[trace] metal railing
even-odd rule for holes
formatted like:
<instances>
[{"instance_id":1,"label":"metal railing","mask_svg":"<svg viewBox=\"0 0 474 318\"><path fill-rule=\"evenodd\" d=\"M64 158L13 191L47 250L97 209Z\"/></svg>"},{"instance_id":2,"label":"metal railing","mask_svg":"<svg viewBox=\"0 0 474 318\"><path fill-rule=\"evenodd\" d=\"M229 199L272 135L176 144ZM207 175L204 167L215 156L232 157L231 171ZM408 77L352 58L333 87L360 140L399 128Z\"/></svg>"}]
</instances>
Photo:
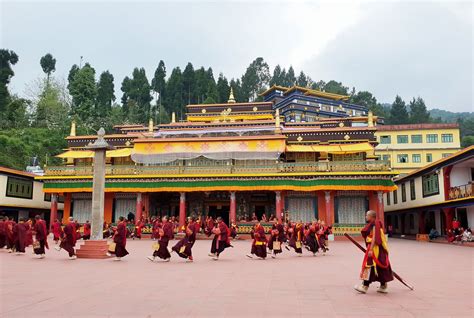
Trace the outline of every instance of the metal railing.
<instances>
[{"instance_id":1,"label":"metal railing","mask_svg":"<svg viewBox=\"0 0 474 318\"><path fill-rule=\"evenodd\" d=\"M252 173L256 174L269 173L291 173L314 172L357 172L380 171L390 171L390 164L386 161L327 161L323 162L315 162L291 163L281 162L263 165L249 164L250 165L241 164L233 165L229 164L215 165L151 165L147 166L137 165L110 165L106 166L106 175L146 175L169 174L173 175L188 174L202 175L203 174L231 174ZM49 166L45 168L45 176L85 176L92 175L93 171L93 166Z\"/></svg>"},{"instance_id":2,"label":"metal railing","mask_svg":"<svg viewBox=\"0 0 474 318\"><path fill-rule=\"evenodd\" d=\"M470 183L468 184L452 187L449 189L449 193L448 195L450 200L455 199L467 198L468 197L474 196L474 184Z\"/></svg>"}]
</instances>

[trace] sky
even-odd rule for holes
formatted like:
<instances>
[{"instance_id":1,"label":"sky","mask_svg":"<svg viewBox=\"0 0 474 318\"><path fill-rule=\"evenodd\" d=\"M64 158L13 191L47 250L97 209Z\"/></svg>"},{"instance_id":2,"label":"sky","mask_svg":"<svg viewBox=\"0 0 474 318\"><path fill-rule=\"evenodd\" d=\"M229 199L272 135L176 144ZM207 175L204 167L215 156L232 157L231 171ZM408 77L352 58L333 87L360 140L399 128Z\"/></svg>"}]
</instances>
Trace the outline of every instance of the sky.
<instances>
[{"instance_id":1,"label":"sky","mask_svg":"<svg viewBox=\"0 0 474 318\"><path fill-rule=\"evenodd\" d=\"M117 99L121 97L120 84L124 77L131 74L134 67L144 67L150 80L160 60L164 60L169 76L173 67L178 66L183 70L188 61L193 63L195 69L201 66L212 67L216 79L221 71L228 79L240 77L252 60L261 56L269 64L271 72L276 64L288 68L291 64L297 73L302 70L315 81L334 79L351 88L373 92L379 102L392 103L397 94L407 101L418 96L422 97L429 108L439 108L452 111L473 111L473 1L297 1L119 1L101 0L24 1L0 0L0 47L16 51L20 60L14 67L15 75L10 85L10 91L23 95L37 78L44 76L39 63L40 57L49 52L57 59L55 77L64 81L72 64L79 64L81 56L95 68L97 73L108 70L114 75Z\"/></svg>"}]
</instances>

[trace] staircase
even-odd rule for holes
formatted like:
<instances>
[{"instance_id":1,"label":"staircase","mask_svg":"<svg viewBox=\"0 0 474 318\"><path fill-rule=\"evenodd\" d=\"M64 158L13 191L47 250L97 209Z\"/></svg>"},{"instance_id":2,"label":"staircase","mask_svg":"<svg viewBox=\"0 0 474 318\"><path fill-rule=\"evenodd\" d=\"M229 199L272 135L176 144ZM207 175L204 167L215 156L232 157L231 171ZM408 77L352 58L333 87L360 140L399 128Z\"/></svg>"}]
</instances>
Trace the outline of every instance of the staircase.
<instances>
[{"instance_id":1,"label":"staircase","mask_svg":"<svg viewBox=\"0 0 474 318\"><path fill-rule=\"evenodd\" d=\"M110 257L106 255L106 254L108 250L108 242L105 240L87 240L76 251L76 254L78 258L98 259L105 259Z\"/></svg>"}]
</instances>

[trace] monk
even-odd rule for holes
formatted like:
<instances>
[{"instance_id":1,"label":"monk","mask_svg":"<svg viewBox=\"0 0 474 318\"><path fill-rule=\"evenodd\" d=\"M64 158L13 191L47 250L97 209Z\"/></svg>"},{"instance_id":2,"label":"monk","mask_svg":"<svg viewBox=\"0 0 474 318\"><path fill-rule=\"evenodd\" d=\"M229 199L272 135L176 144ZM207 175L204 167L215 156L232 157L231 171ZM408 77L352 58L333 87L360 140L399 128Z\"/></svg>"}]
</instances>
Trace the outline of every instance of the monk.
<instances>
[{"instance_id":1,"label":"monk","mask_svg":"<svg viewBox=\"0 0 474 318\"><path fill-rule=\"evenodd\" d=\"M38 245L34 249L34 253L39 256L40 260L41 259L45 258L45 248L49 248L47 241L47 235L48 235L46 227L46 223L39 215L35 215L35 223L34 227L35 239L37 241L36 245Z\"/></svg>"},{"instance_id":2,"label":"monk","mask_svg":"<svg viewBox=\"0 0 474 318\"><path fill-rule=\"evenodd\" d=\"M59 241L62 234L62 231L61 224L57 218L53 223L51 227L53 234L53 239L56 245Z\"/></svg>"},{"instance_id":3,"label":"monk","mask_svg":"<svg viewBox=\"0 0 474 318\"><path fill-rule=\"evenodd\" d=\"M317 256L316 255L319 250L319 240L318 231L320 230L319 226L316 221L308 227L308 230L305 236L305 246L307 250L313 253L313 256Z\"/></svg>"},{"instance_id":4,"label":"monk","mask_svg":"<svg viewBox=\"0 0 474 318\"><path fill-rule=\"evenodd\" d=\"M282 253L282 244L286 241L286 237L284 227L281 219L276 222L275 222L272 227L270 240L268 246L270 250L271 252L272 250L272 258L276 258L277 254Z\"/></svg>"},{"instance_id":5,"label":"monk","mask_svg":"<svg viewBox=\"0 0 474 318\"><path fill-rule=\"evenodd\" d=\"M161 227L161 223L159 218L157 218L153 221L152 234L152 239L155 240L159 238L159 233L158 235L159 230Z\"/></svg>"},{"instance_id":6,"label":"monk","mask_svg":"<svg viewBox=\"0 0 474 318\"><path fill-rule=\"evenodd\" d=\"M12 253L14 245L13 234L13 227L15 223L15 222L7 217L5 217L5 228L6 244L6 248L7 248L9 253Z\"/></svg>"},{"instance_id":7,"label":"monk","mask_svg":"<svg viewBox=\"0 0 474 318\"><path fill-rule=\"evenodd\" d=\"M361 293L365 294L372 282L378 281L381 285L376 292L383 293L388 293L387 283L393 280L393 275L390 264L389 259L388 245L381 221L377 219L375 211L369 210L366 214L367 225L360 231L365 240L367 249L363 261L360 277L363 282L361 286L355 286L355 290Z\"/></svg>"},{"instance_id":8,"label":"monk","mask_svg":"<svg viewBox=\"0 0 474 318\"><path fill-rule=\"evenodd\" d=\"M140 220L136 223L135 228L135 230L133 238L137 238L141 240L142 229L144 226L144 222Z\"/></svg>"},{"instance_id":9,"label":"monk","mask_svg":"<svg viewBox=\"0 0 474 318\"><path fill-rule=\"evenodd\" d=\"M230 231L230 235L233 240L237 239L238 236L237 231L238 227L236 223L234 222L232 222Z\"/></svg>"},{"instance_id":10,"label":"monk","mask_svg":"<svg viewBox=\"0 0 474 318\"><path fill-rule=\"evenodd\" d=\"M89 240L91 236L91 225L89 221L90 220L86 220L86 222L83 226L83 240Z\"/></svg>"},{"instance_id":11,"label":"monk","mask_svg":"<svg viewBox=\"0 0 474 318\"><path fill-rule=\"evenodd\" d=\"M211 251L208 255L214 259L212 260L218 260L220 255L227 247L231 247L229 240L229 229L227 225L226 225L221 217L217 217L217 227L211 230L214 236L211 247Z\"/></svg>"},{"instance_id":12,"label":"monk","mask_svg":"<svg viewBox=\"0 0 474 318\"><path fill-rule=\"evenodd\" d=\"M252 244L252 245L251 253L246 256L253 259L253 255L256 255L258 259L262 260L266 258L267 254L267 240L264 229L260 222L258 222L255 226L254 235L253 233L254 238Z\"/></svg>"},{"instance_id":13,"label":"monk","mask_svg":"<svg viewBox=\"0 0 474 318\"><path fill-rule=\"evenodd\" d=\"M60 245L55 247L56 250L60 252L61 248L67 251L69 255L69 260L73 260L77 259L74 248L77 240L76 231L76 223L75 223L73 218L71 216L68 220L68 222L64 228L62 235L62 239Z\"/></svg>"},{"instance_id":14,"label":"monk","mask_svg":"<svg viewBox=\"0 0 474 318\"><path fill-rule=\"evenodd\" d=\"M208 216L207 216L206 220L206 224L205 233L208 237L210 237L215 226L215 223L212 217Z\"/></svg>"},{"instance_id":15,"label":"monk","mask_svg":"<svg viewBox=\"0 0 474 318\"><path fill-rule=\"evenodd\" d=\"M31 246L33 243L33 224L32 219L27 219L29 220L25 222L25 224L27 228L25 243L25 247Z\"/></svg>"},{"instance_id":16,"label":"monk","mask_svg":"<svg viewBox=\"0 0 474 318\"><path fill-rule=\"evenodd\" d=\"M192 252L192 248L196 240L196 236L198 229L198 225L195 221L194 217L189 217L187 226L185 232L185 237L180 240L176 245L172 247L172 251L176 252L180 257L185 258L189 262L193 262Z\"/></svg>"},{"instance_id":17,"label":"monk","mask_svg":"<svg viewBox=\"0 0 474 318\"><path fill-rule=\"evenodd\" d=\"M169 252L168 247L169 241L174 237L173 228L173 224L168 220L168 216L163 216L162 221L162 227L159 231L158 249L154 251L153 255L147 257L150 261L154 262L157 256L165 262L169 262L171 257L170 250Z\"/></svg>"},{"instance_id":18,"label":"monk","mask_svg":"<svg viewBox=\"0 0 474 318\"><path fill-rule=\"evenodd\" d=\"M14 247L16 254L20 255L25 253L25 249L26 235L28 229L28 225L25 222L24 218L20 218L18 223L14 225L13 230L14 243Z\"/></svg>"},{"instance_id":19,"label":"monk","mask_svg":"<svg viewBox=\"0 0 474 318\"><path fill-rule=\"evenodd\" d=\"M122 257L123 257L129 254L125 247L126 247L127 228L125 219L122 215L119 219L119 223L117 224L117 228L113 237L113 240L116 245L114 254L116 256L114 260L116 261L120 261ZM108 256L111 256L111 253L107 253Z\"/></svg>"},{"instance_id":20,"label":"monk","mask_svg":"<svg viewBox=\"0 0 474 318\"><path fill-rule=\"evenodd\" d=\"M303 225L301 221L300 221L296 223L294 227L290 228L291 237L289 243L289 247L293 248L297 254L297 256L301 257L302 255L302 247L304 236L304 230ZM288 245L286 248L289 250Z\"/></svg>"},{"instance_id":21,"label":"monk","mask_svg":"<svg viewBox=\"0 0 474 318\"><path fill-rule=\"evenodd\" d=\"M5 224L4 217L2 216L0 216L0 249L5 247L6 243L6 235Z\"/></svg>"}]
</instances>

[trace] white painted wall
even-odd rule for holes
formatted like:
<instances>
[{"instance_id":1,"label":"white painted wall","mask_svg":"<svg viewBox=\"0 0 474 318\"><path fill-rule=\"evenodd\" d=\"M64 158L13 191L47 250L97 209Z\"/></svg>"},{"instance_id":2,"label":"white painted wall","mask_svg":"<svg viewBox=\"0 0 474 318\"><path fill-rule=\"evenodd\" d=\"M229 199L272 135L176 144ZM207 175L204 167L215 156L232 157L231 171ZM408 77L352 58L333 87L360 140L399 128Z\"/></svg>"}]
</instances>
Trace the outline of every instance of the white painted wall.
<instances>
[{"instance_id":1,"label":"white painted wall","mask_svg":"<svg viewBox=\"0 0 474 318\"><path fill-rule=\"evenodd\" d=\"M466 207L467 212L468 226L469 227L472 229L474 229L474 205L473 205Z\"/></svg>"},{"instance_id":2,"label":"white painted wall","mask_svg":"<svg viewBox=\"0 0 474 318\"><path fill-rule=\"evenodd\" d=\"M451 187L453 187L467 184L471 181L473 181L471 178L471 167L462 167L454 166L451 171L450 178Z\"/></svg>"}]
</instances>

